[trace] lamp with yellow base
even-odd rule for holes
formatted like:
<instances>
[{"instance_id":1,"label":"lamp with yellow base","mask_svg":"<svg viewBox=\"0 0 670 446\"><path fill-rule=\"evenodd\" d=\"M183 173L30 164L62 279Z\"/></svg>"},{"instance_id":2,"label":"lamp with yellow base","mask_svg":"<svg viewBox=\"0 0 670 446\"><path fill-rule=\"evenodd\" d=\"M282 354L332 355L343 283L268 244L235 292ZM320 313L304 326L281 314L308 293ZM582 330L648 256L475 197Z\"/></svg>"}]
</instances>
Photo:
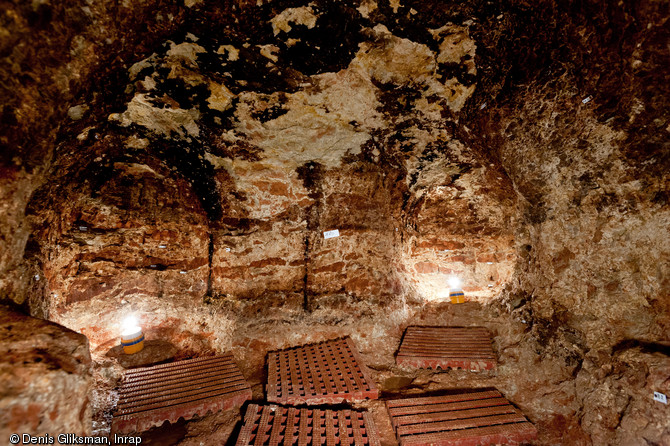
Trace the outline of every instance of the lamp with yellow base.
<instances>
[{"instance_id":1,"label":"lamp with yellow base","mask_svg":"<svg viewBox=\"0 0 670 446\"><path fill-rule=\"evenodd\" d=\"M122 325L121 344L122 344L124 353L129 354L133 354L142 350L144 346L144 336L141 328L138 323L137 319L133 316L129 316L123 321Z\"/></svg>"},{"instance_id":2,"label":"lamp with yellow base","mask_svg":"<svg viewBox=\"0 0 670 446\"><path fill-rule=\"evenodd\" d=\"M459 278L455 277L451 277L449 280L449 296L452 304L464 303L464 293L461 287L461 282Z\"/></svg>"}]
</instances>

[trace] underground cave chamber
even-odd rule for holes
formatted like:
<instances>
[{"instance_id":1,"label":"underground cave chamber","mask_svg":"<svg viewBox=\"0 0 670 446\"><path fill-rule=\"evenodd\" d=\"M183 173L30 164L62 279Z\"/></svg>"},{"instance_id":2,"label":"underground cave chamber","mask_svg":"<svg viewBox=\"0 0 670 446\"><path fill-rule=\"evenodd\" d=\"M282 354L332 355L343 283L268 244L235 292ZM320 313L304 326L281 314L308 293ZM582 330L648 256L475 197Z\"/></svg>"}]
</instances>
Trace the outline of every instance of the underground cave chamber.
<instances>
[{"instance_id":1,"label":"underground cave chamber","mask_svg":"<svg viewBox=\"0 0 670 446\"><path fill-rule=\"evenodd\" d=\"M667 3L648 1L611 5L607 2L400 2L395 0L214 2L195 0L168 3L150 0L140 3L38 2L6 5L0 28L2 106L0 115L0 442L14 433L56 438L61 433L102 437L119 433L155 445L269 444L281 437L286 444L302 444L302 422L312 435L323 422L319 444L403 445L441 443L569 445L670 445L670 321L670 146ZM123 340L124 320L137 318Z\"/></svg>"}]
</instances>

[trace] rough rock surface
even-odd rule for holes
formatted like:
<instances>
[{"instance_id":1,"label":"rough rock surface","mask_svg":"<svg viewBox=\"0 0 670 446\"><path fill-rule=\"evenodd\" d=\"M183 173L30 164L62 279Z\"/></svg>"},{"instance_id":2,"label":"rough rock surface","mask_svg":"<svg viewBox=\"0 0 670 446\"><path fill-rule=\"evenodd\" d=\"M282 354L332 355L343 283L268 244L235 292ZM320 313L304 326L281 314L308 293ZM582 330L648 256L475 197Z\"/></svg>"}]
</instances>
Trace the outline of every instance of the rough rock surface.
<instances>
[{"instance_id":1,"label":"rough rock surface","mask_svg":"<svg viewBox=\"0 0 670 446\"><path fill-rule=\"evenodd\" d=\"M160 2L1 2L0 49L0 299L19 304L24 312L63 324L87 336L98 364L96 410L108 403L101 390L111 388L120 371L104 354L118 344L119 323L130 312L138 315L148 337L174 344L184 356L232 349L259 389L266 350L352 331L370 359L386 371L402 326L413 319L444 322L452 311L440 305L449 276L461 277L467 297L484 305L455 318L465 325L495 323L503 364L496 382L540 425L542 444L556 444L564 435L574 444L633 444L642 437L650 444L669 442L661 405L650 400L651 391L667 391L667 346L670 341L670 247L666 233L670 218L670 137L667 3L646 0L618 4L602 1L483 2L373 1ZM411 378L420 390L455 384L444 377L383 375L378 378L394 389ZM336 228L341 236L325 240L323 233Z\"/></svg>"},{"instance_id":2,"label":"rough rock surface","mask_svg":"<svg viewBox=\"0 0 670 446\"><path fill-rule=\"evenodd\" d=\"M91 389L91 358L86 337L56 324L24 315L5 306L0 306L0 380L3 384L0 390L0 437L6 442L12 433L54 436L59 433L91 434L91 408L89 402L89 393Z\"/></svg>"}]
</instances>

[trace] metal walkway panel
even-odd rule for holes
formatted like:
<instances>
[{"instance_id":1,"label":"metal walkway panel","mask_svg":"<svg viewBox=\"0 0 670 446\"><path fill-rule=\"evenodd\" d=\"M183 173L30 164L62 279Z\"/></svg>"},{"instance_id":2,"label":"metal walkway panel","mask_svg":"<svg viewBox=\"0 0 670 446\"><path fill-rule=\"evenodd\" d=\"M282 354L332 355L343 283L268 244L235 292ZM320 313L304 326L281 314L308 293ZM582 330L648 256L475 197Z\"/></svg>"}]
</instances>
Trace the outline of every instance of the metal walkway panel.
<instances>
[{"instance_id":1,"label":"metal walkway panel","mask_svg":"<svg viewBox=\"0 0 670 446\"><path fill-rule=\"evenodd\" d=\"M243 425L235 446L273 446L286 445L307 446L311 445L322 446L380 446L380 440L371 417L369 413L350 410L329 410L288 408L271 405L262 405L250 404L247 409Z\"/></svg>"},{"instance_id":2,"label":"metal walkway panel","mask_svg":"<svg viewBox=\"0 0 670 446\"><path fill-rule=\"evenodd\" d=\"M450 446L479 446L500 444L516 445L532 441L537 438L537 430L526 417L496 390L480 390L451 395L400 399L387 401L386 403L396 435L401 446L421 446L425 445Z\"/></svg>"},{"instance_id":3,"label":"metal walkway panel","mask_svg":"<svg viewBox=\"0 0 670 446\"><path fill-rule=\"evenodd\" d=\"M346 337L314 344L310 344L268 353L268 372L267 399L271 402L293 405L302 404L314 405L361 401L365 399L378 399L379 392L371 378L367 367L362 363L359 354L350 338Z\"/></svg>"},{"instance_id":4,"label":"metal walkway panel","mask_svg":"<svg viewBox=\"0 0 670 446\"><path fill-rule=\"evenodd\" d=\"M124 374L119 392L119 400L112 419L112 432L125 433L145 431L166 421L173 423L180 418L190 419L197 415L203 416L209 412L215 412L240 406L252 396L251 389L230 354L192 359L154 366L129 370Z\"/></svg>"},{"instance_id":5,"label":"metal walkway panel","mask_svg":"<svg viewBox=\"0 0 670 446\"><path fill-rule=\"evenodd\" d=\"M396 359L398 365L437 369L458 368L472 371L489 370L494 369L497 364L496 358L492 348L491 338L487 329L482 327L444 327L410 326L406 331L399 349Z\"/></svg>"}]
</instances>

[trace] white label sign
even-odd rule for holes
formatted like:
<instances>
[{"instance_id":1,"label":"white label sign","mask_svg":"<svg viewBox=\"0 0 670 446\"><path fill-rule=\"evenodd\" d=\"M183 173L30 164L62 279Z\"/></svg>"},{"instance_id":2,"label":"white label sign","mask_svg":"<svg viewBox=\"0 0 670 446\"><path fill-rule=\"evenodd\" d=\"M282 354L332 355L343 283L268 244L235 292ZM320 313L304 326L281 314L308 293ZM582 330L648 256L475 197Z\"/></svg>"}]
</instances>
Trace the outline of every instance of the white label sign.
<instances>
[{"instance_id":1,"label":"white label sign","mask_svg":"<svg viewBox=\"0 0 670 446\"><path fill-rule=\"evenodd\" d=\"M654 392L653 398L654 400L662 403L667 404L667 397L665 394L658 392Z\"/></svg>"},{"instance_id":2,"label":"white label sign","mask_svg":"<svg viewBox=\"0 0 670 446\"><path fill-rule=\"evenodd\" d=\"M326 231L322 234L324 234L324 238L327 239L332 238L339 237L339 230L337 229L334 230Z\"/></svg>"}]
</instances>

